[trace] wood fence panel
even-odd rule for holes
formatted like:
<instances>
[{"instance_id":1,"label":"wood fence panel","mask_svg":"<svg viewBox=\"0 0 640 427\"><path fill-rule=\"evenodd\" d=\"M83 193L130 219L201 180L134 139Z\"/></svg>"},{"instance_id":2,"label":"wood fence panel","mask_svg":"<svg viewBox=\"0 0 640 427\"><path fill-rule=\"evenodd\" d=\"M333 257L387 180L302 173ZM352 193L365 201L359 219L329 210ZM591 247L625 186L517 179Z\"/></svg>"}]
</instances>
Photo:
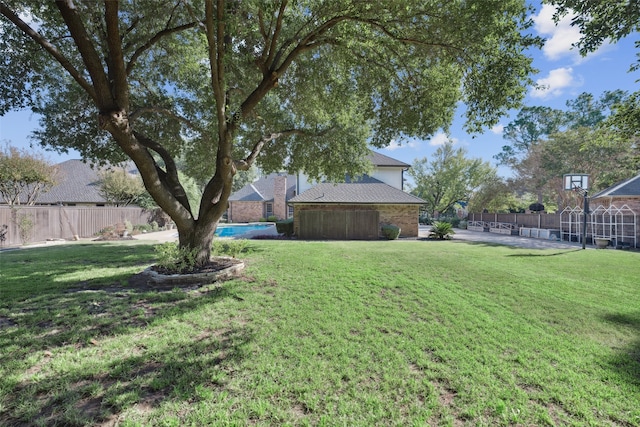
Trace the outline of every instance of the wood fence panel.
<instances>
[{"instance_id":1,"label":"wood fence panel","mask_svg":"<svg viewBox=\"0 0 640 427\"><path fill-rule=\"evenodd\" d=\"M14 210L6 206L0 206L0 228L4 223L9 227L4 245L23 245L17 224L17 218L21 215L28 215L33 219L34 225L30 240L31 242L42 241L50 239L59 239L72 240L75 235L82 238L94 237L101 229L128 221L134 225L149 223L149 213L138 207L100 207L78 206L21 206Z\"/></svg>"},{"instance_id":2,"label":"wood fence panel","mask_svg":"<svg viewBox=\"0 0 640 427\"><path fill-rule=\"evenodd\" d=\"M379 218L379 212L375 211L322 210L305 210L300 212L300 220L299 237L303 239L308 239L315 240L319 239L344 240L370 240L378 238Z\"/></svg>"}]
</instances>

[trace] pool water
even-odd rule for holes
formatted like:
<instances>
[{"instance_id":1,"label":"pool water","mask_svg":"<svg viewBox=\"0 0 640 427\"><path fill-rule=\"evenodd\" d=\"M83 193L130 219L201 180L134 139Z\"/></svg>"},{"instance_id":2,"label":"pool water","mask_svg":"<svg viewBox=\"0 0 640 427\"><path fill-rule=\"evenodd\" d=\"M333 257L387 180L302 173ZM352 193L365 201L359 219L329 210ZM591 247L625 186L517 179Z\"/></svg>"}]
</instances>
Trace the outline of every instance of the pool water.
<instances>
[{"instance_id":1,"label":"pool water","mask_svg":"<svg viewBox=\"0 0 640 427\"><path fill-rule=\"evenodd\" d=\"M220 237L235 237L240 236L249 232L259 230L264 230L275 225L271 224L240 224L228 225L219 225L215 233L215 236Z\"/></svg>"}]
</instances>

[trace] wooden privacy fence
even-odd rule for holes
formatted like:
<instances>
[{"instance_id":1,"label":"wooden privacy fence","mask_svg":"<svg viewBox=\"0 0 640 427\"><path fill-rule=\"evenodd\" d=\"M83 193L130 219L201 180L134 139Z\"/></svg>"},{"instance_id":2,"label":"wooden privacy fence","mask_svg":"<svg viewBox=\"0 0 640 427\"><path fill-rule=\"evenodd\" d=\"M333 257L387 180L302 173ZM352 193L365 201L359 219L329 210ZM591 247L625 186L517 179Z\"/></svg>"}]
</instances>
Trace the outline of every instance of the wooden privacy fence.
<instances>
[{"instance_id":1,"label":"wooden privacy fence","mask_svg":"<svg viewBox=\"0 0 640 427\"><path fill-rule=\"evenodd\" d=\"M302 210L299 217L300 225L298 232L298 236L302 239L320 239L343 240L370 240L377 239L379 234L379 211L364 210L350 211L344 210L338 211L324 210L320 211L310 210Z\"/></svg>"},{"instance_id":2,"label":"wooden privacy fence","mask_svg":"<svg viewBox=\"0 0 640 427\"><path fill-rule=\"evenodd\" d=\"M29 241L33 242L51 239L59 239L72 240L76 235L85 238L94 236L103 228L125 222L127 219L132 225L149 223L149 213L138 207L131 207L49 206L21 206L13 210L7 206L0 206L0 228L6 224L7 228L3 245L19 245L24 243L21 239L18 223L21 216L25 216L33 221L33 227L30 236Z\"/></svg>"},{"instance_id":3,"label":"wooden privacy fence","mask_svg":"<svg viewBox=\"0 0 640 427\"><path fill-rule=\"evenodd\" d=\"M509 223L516 224L522 227L545 229L560 229L560 214L534 214L512 213L505 214L493 213L469 213L468 218L469 221L483 221L489 223Z\"/></svg>"}]
</instances>

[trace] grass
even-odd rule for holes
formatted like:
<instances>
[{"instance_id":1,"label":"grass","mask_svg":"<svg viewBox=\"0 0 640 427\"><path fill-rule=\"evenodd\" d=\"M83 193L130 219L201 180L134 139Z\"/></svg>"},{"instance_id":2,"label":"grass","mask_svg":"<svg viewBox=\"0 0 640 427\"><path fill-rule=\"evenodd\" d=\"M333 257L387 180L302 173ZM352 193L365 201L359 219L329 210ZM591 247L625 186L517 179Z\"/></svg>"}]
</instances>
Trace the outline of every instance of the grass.
<instances>
[{"instance_id":1,"label":"grass","mask_svg":"<svg viewBox=\"0 0 640 427\"><path fill-rule=\"evenodd\" d=\"M131 288L126 279L152 263L153 247L146 244L78 244L0 253L0 425L119 425L123 426L234 425L363 425L415 426L422 425L581 425L640 426L640 253L609 250L533 250L449 241L311 242L289 241L250 241L242 255L248 265L242 277L197 289L152 290Z\"/></svg>"}]
</instances>

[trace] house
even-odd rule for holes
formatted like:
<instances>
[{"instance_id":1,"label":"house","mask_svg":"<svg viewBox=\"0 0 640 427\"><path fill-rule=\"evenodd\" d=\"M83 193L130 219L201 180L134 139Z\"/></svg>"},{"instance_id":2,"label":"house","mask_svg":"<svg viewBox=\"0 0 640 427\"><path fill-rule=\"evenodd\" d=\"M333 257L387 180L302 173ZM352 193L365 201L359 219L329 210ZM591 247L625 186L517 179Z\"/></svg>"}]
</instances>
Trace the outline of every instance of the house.
<instances>
[{"instance_id":1,"label":"house","mask_svg":"<svg viewBox=\"0 0 640 427\"><path fill-rule=\"evenodd\" d=\"M36 204L41 205L89 206L104 206L108 205L108 201L100 194L99 175L99 169L93 168L89 164L77 159L73 159L57 164L56 184L47 191L40 194L36 200ZM138 173L134 163L130 162L125 165L127 172L133 175Z\"/></svg>"},{"instance_id":2,"label":"house","mask_svg":"<svg viewBox=\"0 0 640 427\"><path fill-rule=\"evenodd\" d=\"M418 223L419 207L425 201L372 177L365 176L359 181L338 184L322 183L293 198L290 202L294 207L294 233L303 239L367 240L378 239L381 235L381 227L386 224L400 226L402 237L418 237Z\"/></svg>"},{"instance_id":3,"label":"house","mask_svg":"<svg viewBox=\"0 0 640 427\"><path fill-rule=\"evenodd\" d=\"M590 199L592 233L595 238L609 239L614 246L630 245L632 247L640 247L640 174L618 183L594 195Z\"/></svg>"},{"instance_id":4,"label":"house","mask_svg":"<svg viewBox=\"0 0 640 427\"><path fill-rule=\"evenodd\" d=\"M640 215L640 174L636 175L636 176L618 183L590 197L592 205L602 205L606 207L613 205L619 206L626 205Z\"/></svg>"},{"instance_id":5,"label":"house","mask_svg":"<svg viewBox=\"0 0 640 427\"><path fill-rule=\"evenodd\" d=\"M424 201L403 191L404 173L411 165L372 151L368 157L374 167L371 173L355 179L348 178L345 183L314 183L303 174L284 176L280 174L273 174L246 186L229 198L229 220L233 222L248 222L268 217L267 213L271 212L279 218L288 218L293 216L295 233L301 238L310 239L378 239L381 235L381 225L392 224L401 227L401 237L418 237L418 210ZM287 207L286 217L276 207L283 202ZM269 205L274 206L270 212Z\"/></svg>"},{"instance_id":6,"label":"house","mask_svg":"<svg viewBox=\"0 0 640 427\"><path fill-rule=\"evenodd\" d=\"M234 222L238 223L247 222L254 222L274 216L279 219L286 219L292 216L292 210L286 203L297 194L297 177L294 175L290 175L278 173L272 173L252 183L246 185L241 189L230 196L229 201L229 207L227 213L229 222Z\"/></svg>"}]
</instances>

